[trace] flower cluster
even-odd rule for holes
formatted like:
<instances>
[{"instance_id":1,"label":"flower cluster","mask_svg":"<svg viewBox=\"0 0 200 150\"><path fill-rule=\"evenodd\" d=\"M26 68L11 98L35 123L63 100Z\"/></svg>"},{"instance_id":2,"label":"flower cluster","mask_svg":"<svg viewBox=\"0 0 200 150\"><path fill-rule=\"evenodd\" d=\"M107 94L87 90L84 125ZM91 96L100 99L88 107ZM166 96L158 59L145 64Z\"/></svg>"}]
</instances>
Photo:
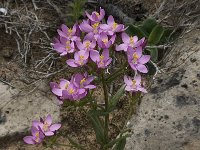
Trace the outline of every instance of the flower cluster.
<instances>
[{"instance_id":1,"label":"flower cluster","mask_svg":"<svg viewBox=\"0 0 200 150\"><path fill-rule=\"evenodd\" d=\"M32 125L31 130L32 136L27 136L23 138L24 142L28 144L38 144L42 142L45 137L46 136L50 136L54 135L57 130L61 127L61 124L52 124L52 119L51 115L49 115L44 119L40 118L40 121L35 120L35 121L32 122Z\"/></svg>"},{"instance_id":2,"label":"flower cluster","mask_svg":"<svg viewBox=\"0 0 200 150\"><path fill-rule=\"evenodd\" d=\"M90 84L94 79L94 77L92 76L90 76L86 73L82 74L78 73L78 74L73 75L70 81L69 81L65 79L61 79L59 84L55 83L56 82L51 82L50 85L53 93L57 96L60 103L61 105L65 99L74 100L79 100L83 98L87 95L88 91L88 90L96 88L96 86L91 84Z\"/></svg>"},{"instance_id":3,"label":"flower cluster","mask_svg":"<svg viewBox=\"0 0 200 150\"><path fill-rule=\"evenodd\" d=\"M91 15L86 11L87 20L83 20L83 22L78 25L77 23L71 28L70 28L63 24L60 29L57 30L59 35L60 36L54 40L53 47L61 56L67 55L68 60L67 58L66 62L68 66L73 67L81 67L89 63L95 63L97 68L101 68L103 69L107 68L112 61L113 57L109 55L112 48L117 51L124 51L127 56L127 60L130 66L135 72L135 79L140 77L139 73L147 73L148 70L145 64L150 60L150 56L142 54L144 48L146 44L145 38L140 39L136 36L128 36L125 32L126 29L124 25L116 23L113 16L109 16L106 22L104 21L105 11L101 7L99 12L94 11ZM59 85L55 83L51 83L52 92L62 101L65 99L74 100L78 100L86 96L88 87L81 88L75 85L74 86L73 76L71 81L61 79L61 80ZM140 91L144 92L146 90L140 90L139 86L135 86L135 80L132 80L132 86L136 88L128 88L129 86L128 82L124 80L127 86L126 90L135 92L136 91ZM124 43L117 45L116 39L121 33L122 42ZM141 86L141 81L139 84L139 79L136 84ZM132 77L125 77L125 78L130 80Z\"/></svg>"}]
</instances>

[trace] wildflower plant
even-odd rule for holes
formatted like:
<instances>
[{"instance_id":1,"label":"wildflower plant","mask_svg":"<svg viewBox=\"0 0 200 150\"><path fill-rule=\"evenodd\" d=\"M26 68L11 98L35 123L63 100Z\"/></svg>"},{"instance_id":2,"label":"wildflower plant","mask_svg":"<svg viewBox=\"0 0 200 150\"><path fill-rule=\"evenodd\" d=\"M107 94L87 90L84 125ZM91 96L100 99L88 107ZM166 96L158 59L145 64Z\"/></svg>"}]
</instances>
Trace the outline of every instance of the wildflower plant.
<instances>
[{"instance_id":1,"label":"wildflower plant","mask_svg":"<svg viewBox=\"0 0 200 150\"><path fill-rule=\"evenodd\" d=\"M82 108L86 104L91 107L87 108L87 114L93 126L96 136L96 140L102 149L107 149L112 148L115 144L115 148L120 147L124 147L127 135L122 132L115 140L111 140L109 136L109 114L113 112L119 99L127 92L130 97L134 97L138 93L147 93L142 81L142 74L148 73L148 69L146 65L150 59L149 55L144 54L144 49L147 42L144 37L140 39L136 36L129 36L126 32L127 27L122 24L115 23L113 16L109 16L107 20L105 18L105 12L101 7L99 12L95 11L90 14L86 12L87 19L82 21L80 24L76 23L70 28L63 24L58 30L58 36L54 41L52 45L56 52L66 59L66 66L74 68L78 68L79 72L72 75L71 79L60 79L60 82L51 82L50 85L52 92L57 98L60 105L66 102L83 103ZM53 124L52 126L48 115L47 118L38 122L33 122L32 132L32 136L25 137L24 141L29 144L38 144L43 140L45 136L50 136L55 134L55 131L60 128L60 124ZM93 96L94 89L100 86L103 88L104 96L104 106L102 107ZM114 94L109 92L109 86L111 82L115 82L120 75L124 75L124 80L122 79L121 87ZM119 69L114 69L118 59L115 57L115 53L119 53L123 58L123 65L122 63ZM80 71L82 67L85 71Z\"/></svg>"}]
</instances>

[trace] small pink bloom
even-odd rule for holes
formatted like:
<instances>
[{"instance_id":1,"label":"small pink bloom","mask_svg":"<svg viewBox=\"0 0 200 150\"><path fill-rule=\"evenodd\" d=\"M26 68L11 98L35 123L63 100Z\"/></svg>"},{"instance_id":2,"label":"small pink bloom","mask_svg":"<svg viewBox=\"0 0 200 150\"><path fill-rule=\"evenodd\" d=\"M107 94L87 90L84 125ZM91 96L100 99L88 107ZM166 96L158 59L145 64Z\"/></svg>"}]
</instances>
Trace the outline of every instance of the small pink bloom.
<instances>
[{"instance_id":1,"label":"small pink bloom","mask_svg":"<svg viewBox=\"0 0 200 150\"><path fill-rule=\"evenodd\" d=\"M61 124L52 124L52 119L51 115L46 115L48 116L44 119L40 118L40 121L34 121L33 120L32 125L39 129L41 129L41 130L44 134L46 136L50 136L54 135L54 132L58 130L61 126Z\"/></svg>"},{"instance_id":2,"label":"small pink bloom","mask_svg":"<svg viewBox=\"0 0 200 150\"><path fill-rule=\"evenodd\" d=\"M42 131L34 126L32 126L31 129L32 136L27 136L23 138L24 142L28 144L32 144L32 145L41 143L45 136L44 135Z\"/></svg>"},{"instance_id":3,"label":"small pink bloom","mask_svg":"<svg viewBox=\"0 0 200 150\"><path fill-rule=\"evenodd\" d=\"M130 65L133 70L138 71L143 73L147 73L148 71L145 65L143 64L146 64L150 59L150 55L142 55L142 47L139 47L135 50L133 50L130 46L127 51L128 61Z\"/></svg>"},{"instance_id":4,"label":"small pink bloom","mask_svg":"<svg viewBox=\"0 0 200 150\"><path fill-rule=\"evenodd\" d=\"M69 59L65 62L70 66L73 67L77 67L85 65L88 61L89 53L90 52L83 50L81 50L77 52L74 54L74 59Z\"/></svg>"},{"instance_id":5,"label":"small pink bloom","mask_svg":"<svg viewBox=\"0 0 200 150\"><path fill-rule=\"evenodd\" d=\"M76 42L76 44L80 51L81 50L89 51L94 49L96 45L96 42L93 38L92 40L89 34L87 35L86 35L83 41L83 43L79 41Z\"/></svg>"},{"instance_id":6,"label":"small pink bloom","mask_svg":"<svg viewBox=\"0 0 200 150\"><path fill-rule=\"evenodd\" d=\"M131 77L124 76L124 81L126 85L125 89L126 91L135 92L140 91L146 93L147 93L146 89L144 89L141 85L141 76L139 75L135 76L133 80Z\"/></svg>"},{"instance_id":7,"label":"small pink bloom","mask_svg":"<svg viewBox=\"0 0 200 150\"><path fill-rule=\"evenodd\" d=\"M110 46L114 43L116 36L117 35L113 35L109 40L108 37L105 33L101 33L97 41L98 41L98 46L103 49L107 49L111 47Z\"/></svg>"},{"instance_id":8,"label":"small pink bloom","mask_svg":"<svg viewBox=\"0 0 200 150\"><path fill-rule=\"evenodd\" d=\"M78 28L77 24L74 24L73 28L72 29L67 27L66 25L62 24L61 27L61 31L59 28L57 31L60 36L68 39L69 40L74 41L79 40L79 37L76 35L77 31L77 26Z\"/></svg>"},{"instance_id":9,"label":"small pink bloom","mask_svg":"<svg viewBox=\"0 0 200 150\"><path fill-rule=\"evenodd\" d=\"M128 48L128 47L135 48L136 48L140 46L144 45L145 39L146 38L142 38L142 39L138 41L138 37L137 36L129 37L126 33L122 33L122 41L125 42L117 46L116 47L116 51L119 51L124 50L126 52Z\"/></svg>"},{"instance_id":10,"label":"small pink bloom","mask_svg":"<svg viewBox=\"0 0 200 150\"><path fill-rule=\"evenodd\" d=\"M63 91L63 96L65 99L74 100L79 100L83 98L87 95L87 91L85 89L81 88L81 89L76 87L73 83L74 82L71 82L66 90Z\"/></svg>"},{"instance_id":11,"label":"small pink bloom","mask_svg":"<svg viewBox=\"0 0 200 150\"><path fill-rule=\"evenodd\" d=\"M92 21L95 22L99 22L104 18L105 14L105 13L104 9L101 9L100 7L100 13L99 13L95 11L91 13L93 14L90 15L86 12L87 17Z\"/></svg>"},{"instance_id":12,"label":"small pink bloom","mask_svg":"<svg viewBox=\"0 0 200 150\"><path fill-rule=\"evenodd\" d=\"M94 50L90 51L90 56L92 60L96 63L97 63L98 68L105 68L111 63L112 59L112 58L109 57L109 51L108 49L104 49L101 55L100 55L98 51Z\"/></svg>"},{"instance_id":13,"label":"small pink bloom","mask_svg":"<svg viewBox=\"0 0 200 150\"><path fill-rule=\"evenodd\" d=\"M75 50L75 46L73 41L72 43L69 39L62 37L60 37L60 41L58 41L54 43L53 44L53 48L59 53L60 53L61 56L67 55L69 53L73 53Z\"/></svg>"},{"instance_id":14,"label":"small pink bloom","mask_svg":"<svg viewBox=\"0 0 200 150\"><path fill-rule=\"evenodd\" d=\"M125 30L124 25L122 24L117 24L114 20L113 16L109 15L111 16L108 17L107 24L101 24L100 27L105 33L106 31L108 35L112 35L118 32L121 32Z\"/></svg>"},{"instance_id":15,"label":"small pink bloom","mask_svg":"<svg viewBox=\"0 0 200 150\"><path fill-rule=\"evenodd\" d=\"M77 88L92 89L96 88L96 86L94 85L89 84L94 80L94 77L92 76L88 76L88 74L86 73L82 74L78 73L76 74L71 78L73 78L73 82L74 84Z\"/></svg>"}]
</instances>

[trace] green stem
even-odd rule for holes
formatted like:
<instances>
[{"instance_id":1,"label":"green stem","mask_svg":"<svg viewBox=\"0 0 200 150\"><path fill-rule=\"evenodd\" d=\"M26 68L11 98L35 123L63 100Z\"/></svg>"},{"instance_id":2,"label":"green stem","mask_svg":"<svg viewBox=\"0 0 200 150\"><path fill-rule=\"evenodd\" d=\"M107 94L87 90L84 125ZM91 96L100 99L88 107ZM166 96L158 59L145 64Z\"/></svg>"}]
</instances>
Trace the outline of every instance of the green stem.
<instances>
[{"instance_id":1,"label":"green stem","mask_svg":"<svg viewBox=\"0 0 200 150\"><path fill-rule=\"evenodd\" d=\"M109 111L108 110L108 91L105 79L103 70L102 73L102 81L104 93L105 107L105 112ZM106 115L105 116L105 123L104 134L106 142L108 142L108 132L109 118L109 114L108 114Z\"/></svg>"}]
</instances>

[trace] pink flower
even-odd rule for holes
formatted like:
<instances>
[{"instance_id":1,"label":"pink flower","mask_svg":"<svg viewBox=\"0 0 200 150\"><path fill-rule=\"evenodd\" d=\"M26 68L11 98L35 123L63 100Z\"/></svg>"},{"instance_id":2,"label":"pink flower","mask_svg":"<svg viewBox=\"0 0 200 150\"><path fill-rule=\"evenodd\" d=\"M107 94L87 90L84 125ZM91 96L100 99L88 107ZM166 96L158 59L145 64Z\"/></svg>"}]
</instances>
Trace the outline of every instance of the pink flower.
<instances>
[{"instance_id":1,"label":"pink flower","mask_svg":"<svg viewBox=\"0 0 200 150\"><path fill-rule=\"evenodd\" d=\"M131 77L124 76L124 81L126 85L125 89L126 91L135 92L140 91L146 93L147 93L146 89L144 89L141 85L141 76L139 75L135 76L133 80Z\"/></svg>"},{"instance_id":2,"label":"pink flower","mask_svg":"<svg viewBox=\"0 0 200 150\"><path fill-rule=\"evenodd\" d=\"M110 46L114 43L116 36L117 35L113 35L109 40L108 37L105 33L101 33L97 41L98 41L98 46L103 49L107 49L111 47Z\"/></svg>"},{"instance_id":3,"label":"pink flower","mask_svg":"<svg viewBox=\"0 0 200 150\"><path fill-rule=\"evenodd\" d=\"M63 91L63 95L64 99L75 100L79 100L83 98L87 95L87 91L85 89L81 88L77 88L73 83L74 82L71 82L66 90Z\"/></svg>"},{"instance_id":4,"label":"pink flower","mask_svg":"<svg viewBox=\"0 0 200 150\"><path fill-rule=\"evenodd\" d=\"M60 37L60 41L57 40L54 44L53 42L53 48L59 53L60 53L61 56L67 55L69 53L73 53L75 50L75 46L73 41L72 43L69 39L62 37Z\"/></svg>"},{"instance_id":5,"label":"pink flower","mask_svg":"<svg viewBox=\"0 0 200 150\"><path fill-rule=\"evenodd\" d=\"M100 28L100 23L96 22L98 23L94 22L91 22L91 23L88 21L84 20L80 25L81 26L79 26L81 31L88 33L87 37L88 36L93 37L96 41L98 39L99 35L102 31Z\"/></svg>"},{"instance_id":6,"label":"pink flower","mask_svg":"<svg viewBox=\"0 0 200 150\"><path fill-rule=\"evenodd\" d=\"M139 47L135 50L132 49L134 48L129 47L127 51L128 61L130 65L133 70L138 71L143 73L147 73L148 71L145 65L143 64L146 64L150 59L150 55L142 55L142 47Z\"/></svg>"},{"instance_id":7,"label":"pink flower","mask_svg":"<svg viewBox=\"0 0 200 150\"><path fill-rule=\"evenodd\" d=\"M100 7L100 13L99 13L95 11L91 13L93 14L90 15L86 12L87 17L92 21L95 22L99 22L104 18L105 14L105 13L104 9L101 9Z\"/></svg>"},{"instance_id":8,"label":"pink flower","mask_svg":"<svg viewBox=\"0 0 200 150\"><path fill-rule=\"evenodd\" d=\"M24 142L28 144L32 144L32 145L41 143L45 136L44 135L42 131L34 126L32 126L31 129L32 136L27 136L23 138Z\"/></svg>"},{"instance_id":9,"label":"pink flower","mask_svg":"<svg viewBox=\"0 0 200 150\"><path fill-rule=\"evenodd\" d=\"M117 46L116 45L116 50L119 51L124 50L126 52L128 48L129 47L136 48L140 46L144 43L145 39L146 38L142 38L142 39L138 41L138 37L137 36L129 37L126 33L122 33L122 41L125 42L121 44Z\"/></svg>"},{"instance_id":10,"label":"pink flower","mask_svg":"<svg viewBox=\"0 0 200 150\"><path fill-rule=\"evenodd\" d=\"M57 31L60 36L68 39L69 40L74 41L79 40L79 37L76 35L78 26L76 25L78 24L74 24L73 28L72 29L67 27L66 25L62 24L61 27L61 31L59 28Z\"/></svg>"},{"instance_id":11,"label":"pink flower","mask_svg":"<svg viewBox=\"0 0 200 150\"><path fill-rule=\"evenodd\" d=\"M100 55L98 51L94 50L90 51L90 56L92 60L96 63L97 63L98 68L105 68L111 63L112 59L112 58L109 57L109 51L108 49L104 49L101 55Z\"/></svg>"},{"instance_id":12,"label":"pink flower","mask_svg":"<svg viewBox=\"0 0 200 150\"><path fill-rule=\"evenodd\" d=\"M91 34L90 36L89 34L85 36L82 44L80 41L78 41L76 42L77 48L78 46L79 50L82 50L89 51L94 49L96 45L96 43L95 39L92 39Z\"/></svg>"},{"instance_id":13,"label":"pink flower","mask_svg":"<svg viewBox=\"0 0 200 150\"><path fill-rule=\"evenodd\" d=\"M44 134L46 136L50 136L54 135L54 132L58 130L61 126L61 124L52 124L52 119L51 115L46 115L48 116L44 119L40 118L40 121L35 120L35 121L32 122L32 125L37 128L40 129L41 129L41 130Z\"/></svg>"},{"instance_id":14,"label":"pink flower","mask_svg":"<svg viewBox=\"0 0 200 150\"><path fill-rule=\"evenodd\" d=\"M92 76L88 76L87 72L86 74L85 72L83 75L79 73L77 74L76 74L71 78L73 78L73 82L74 84L77 88L92 89L96 88L96 86L91 84L90 84L94 79L94 77Z\"/></svg>"},{"instance_id":15,"label":"pink flower","mask_svg":"<svg viewBox=\"0 0 200 150\"><path fill-rule=\"evenodd\" d=\"M85 65L88 61L89 53L90 52L83 50L81 50L77 52L74 54L74 59L69 59L65 62L70 66L73 67L77 67Z\"/></svg>"},{"instance_id":16,"label":"pink flower","mask_svg":"<svg viewBox=\"0 0 200 150\"><path fill-rule=\"evenodd\" d=\"M102 24L101 23L100 28L109 35L112 35L118 32L121 32L125 30L124 27L124 25L122 24L117 24L114 20L113 16L109 15L111 16L108 17L107 24Z\"/></svg>"}]
</instances>

